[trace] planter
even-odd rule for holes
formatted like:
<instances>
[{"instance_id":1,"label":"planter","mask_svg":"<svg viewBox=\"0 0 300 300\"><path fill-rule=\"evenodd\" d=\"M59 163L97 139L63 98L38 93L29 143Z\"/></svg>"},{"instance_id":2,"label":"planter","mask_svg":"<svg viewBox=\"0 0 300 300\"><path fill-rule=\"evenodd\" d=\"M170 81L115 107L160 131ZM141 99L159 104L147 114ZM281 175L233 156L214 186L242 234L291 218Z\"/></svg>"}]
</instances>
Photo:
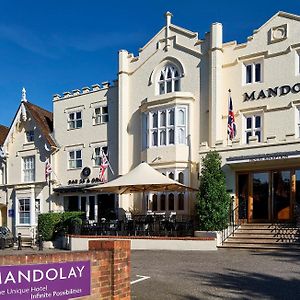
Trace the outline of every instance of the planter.
<instances>
[{"instance_id":1,"label":"planter","mask_svg":"<svg viewBox=\"0 0 300 300\"><path fill-rule=\"evenodd\" d=\"M205 238L206 237L215 238L217 241L217 245L221 245L222 241L222 231L194 231L194 236L197 237L201 237Z\"/></svg>"}]
</instances>

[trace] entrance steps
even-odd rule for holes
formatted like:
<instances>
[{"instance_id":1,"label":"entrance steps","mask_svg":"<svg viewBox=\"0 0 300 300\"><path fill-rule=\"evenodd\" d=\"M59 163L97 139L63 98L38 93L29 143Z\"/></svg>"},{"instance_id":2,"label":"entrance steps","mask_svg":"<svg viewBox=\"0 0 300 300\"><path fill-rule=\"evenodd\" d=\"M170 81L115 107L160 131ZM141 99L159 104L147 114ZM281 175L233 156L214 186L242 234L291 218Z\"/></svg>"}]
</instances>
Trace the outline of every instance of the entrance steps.
<instances>
[{"instance_id":1,"label":"entrance steps","mask_svg":"<svg viewBox=\"0 0 300 300\"><path fill-rule=\"evenodd\" d=\"M219 248L224 248L257 249L278 249L291 250L295 249L300 250L300 229L293 224L287 223L255 223L253 224L245 224L241 225L234 233L227 238Z\"/></svg>"}]
</instances>

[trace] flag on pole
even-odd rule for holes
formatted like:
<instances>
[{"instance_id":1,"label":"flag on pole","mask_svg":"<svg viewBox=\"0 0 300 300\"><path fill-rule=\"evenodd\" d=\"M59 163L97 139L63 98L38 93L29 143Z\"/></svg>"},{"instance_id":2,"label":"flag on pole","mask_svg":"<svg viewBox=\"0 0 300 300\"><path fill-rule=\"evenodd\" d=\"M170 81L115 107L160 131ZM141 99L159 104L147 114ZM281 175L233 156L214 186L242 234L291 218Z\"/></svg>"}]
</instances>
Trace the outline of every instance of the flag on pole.
<instances>
[{"instance_id":1,"label":"flag on pole","mask_svg":"<svg viewBox=\"0 0 300 300\"><path fill-rule=\"evenodd\" d=\"M230 89L229 92L229 105L228 118L227 131L229 139L232 140L236 135L236 129L235 118L233 108L232 100L230 92Z\"/></svg>"},{"instance_id":2,"label":"flag on pole","mask_svg":"<svg viewBox=\"0 0 300 300\"><path fill-rule=\"evenodd\" d=\"M100 167L100 171L99 178L102 183L103 181L103 183L107 181L106 176L107 171L106 173L106 171L109 166L109 162L107 157L102 148L101 148L100 152L101 162Z\"/></svg>"},{"instance_id":3,"label":"flag on pole","mask_svg":"<svg viewBox=\"0 0 300 300\"><path fill-rule=\"evenodd\" d=\"M50 176L50 175L52 172L52 167L49 161L49 159L47 159L45 163L45 180L47 181Z\"/></svg>"},{"instance_id":4,"label":"flag on pole","mask_svg":"<svg viewBox=\"0 0 300 300\"><path fill-rule=\"evenodd\" d=\"M5 154L4 150L2 146L0 146L0 158L5 158Z\"/></svg>"}]
</instances>

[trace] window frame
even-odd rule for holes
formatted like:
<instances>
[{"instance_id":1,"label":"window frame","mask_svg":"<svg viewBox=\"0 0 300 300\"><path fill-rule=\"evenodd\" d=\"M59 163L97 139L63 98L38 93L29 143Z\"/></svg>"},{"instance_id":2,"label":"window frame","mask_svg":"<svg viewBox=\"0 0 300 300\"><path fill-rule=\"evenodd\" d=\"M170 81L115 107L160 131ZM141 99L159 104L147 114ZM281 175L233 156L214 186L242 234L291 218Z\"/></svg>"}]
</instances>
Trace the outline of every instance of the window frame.
<instances>
[{"instance_id":1,"label":"window frame","mask_svg":"<svg viewBox=\"0 0 300 300\"><path fill-rule=\"evenodd\" d=\"M28 156L22 157L22 173L23 173L22 177L22 181L25 183L30 182L34 182L35 180L36 175L35 172L35 157L33 154L32 156Z\"/></svg>"},{"instance_id":2,"label":"window frame","mask_svg":"<svg viewBox=\"0 0 300 300\"><path fill-rule=\"evenodd\" d=\"M249 62L244 62L243 65L243 84L245 85L249 85L257 83L262 83L263 81L263 61L261 60L257 60ZM260 65L258 66L260 66L259 77L260 77L258 81L256 78L256 66ZM248 72L249 66L251 70L250 73L251 78L252 79L248 80Z\"/></svg>"},{"instance_id":3,"label":"window frame","mask_svg":"<svg viewBox=\"0 0 300 300\"><path fill-rule=\"evenodd\" d=\"M294 135L298 138L300 138L300 106L296 106L296 110L295 111L296 115L295 120L295 129L296 135Z\"/></svg>"},{"instance_id":4,"label":"window frame","mask_svg":"<svg viewBox=\"0 0 300 300\"><path fill-rule=\"evenodd\" d=\"M68 170L81 169L83 164L82 151L82 149L73 149L68 151ZM80 152L80 157L77 157L77 152ZM74 153L74 158L71 158L71 153ZM74 165L76 166L72 166L72 162L76 163ZM78 164L79 161L81 161L81 164Z\"/></svg>"},{"instance_id":5,"label":"window frame","mask_svg":"<svg viewBox=\"0 0 300 300\"><path fill-rule=\"evenodd\" d=\"M263 140L263 117L262 113L252 113L254 114L250 114L244 115L243 137L243 140L245 144L249 144L249 137L258 136L258 142L262 142ZM256 127L256 118L260 117L260 126L258 127ZM247 125L247 120L250 119L251 117L251 126L249 129ZM259 132L260 134L260 136L259 136L255 133ZM248 133L251 133L251 136L250 134L248 138Z\"/></svg>"},{"instance_id":6,"label":"window frame","mask_svg":"<svg viewBox=\"0 0 300 300\"><path fill-rule=\"evenodd\" d=\"M100 106L94 107L94 114L93 116L94 120L94 125L99 125L108 123L109 119L108 106L106 105L102 105L104 106ZM103 111L105 107L106 111L106 112ZM96 110L99 110L99 113L96 112Z\"/></svg>"},{"instance_id":7,"label":"window frame","mask_svg":"<svg viewBox=\"0 0 300 300\"><path fill-rule=\"evenodd\" d=\"M153 208L154 199L157 198L157 210L151 210L158 212L167 212L176 211L181 213L185 212L188 206L184 203L188 200L188 192L158 192L156 193L151 193L152 207ZM167 177L177 181L183 184L188 185L189 178L188 180L189 168L172 168L168 169L158 169L159 172ZM174 206L170 206L170 202L169 200L172 193L174 197ZM179 197L181 197L183 202L181 206L179 204ZM162 205L162 200L163 198L164 205ZM179 195L182 194L182 196ZM169 209L172 208L174 209Z\"/></svg>"},{"instance_id":8,"label":"window frame","mask_svg":"<svg viewBox=\"0 0 300 300\"><path fill-rule=\"evenodd\" d=\"M169 93L181 91L181 79L182 75L178 67L172 63L168 63L163 66L159 71L157 75L157 94L160 95L164 95ZM169 76L169 71L171 74L170 78ZM176 75L177 72L177 77Z\"/></svg>"},{"instance_id":9,"label":"window frame","mask_svg":"<svg viewBox=\"0 0 300 300\"><path fill-rule=\"evenodd\" d=\"M146 113L144 118L147 122L146 126L144 125L146 133L145 135L147 139L145 143L147 148L166 146L183 144L186 145L187 143L188 129L187 125L188 113L188 106L184 106L175 106L153 110ZM179 123L179 114L182 110L183 114L183 123ZM162 121L162 115L165 115L163 123Z\"/></svg>"},{"instance_id":10,"label":"window frame","mask_svg":"<svg viewBox=\"0 0 300 300\"><path fill-rule=\"evenodd\" d=\"M18 201L18 221L19 225L30 225L31 223L31 199L29 198L19 198ZM29 203L25 203L21 204L22 200L24 203L25 201ZM24 207L24 210L21 210L21 207ZM25 222L25 220L28 220L28 222ZM30 208L28 209L26 211L26 208ZM27 217L23 216L26 215Z\"/></svg>"},{"instance_id":11,"label":"window frame","mask_svg":"<svg viewBox=\"0 0 300 300\"><path fill-rule=\"evenodd\" d=\"M298 76L300 75L300 50L296 50L295 65L295 75Z\"/></svg>"},{"instance_id":12,"label":"window frame","mask_svg":"<svg viewBox=\"0 0 300 300\"><path fill-rule=\"evenodd\" d=\"M68 130L72 130L79 129L83 127L82 110L78 110L74 111L68 112ZM78 118L77 114L79 114L80 112L80 118ZM71 115L75 116L74 117L72 120ZM73 124L75 125L70 125Z\"/></svg>"},{"instance_id":13,"label":"window frame","mask_svg":"<svg viewBox=\"0 0 300 300\"><path fill-rule=\"evenodd\" d=\"M26 143L30 143L34 142L34 136L35 138L34 131L35 130L27 130L29 131L25 131L25 141Z\"/></svg>"},{"instance_id":14,"label":"window frame","mask_svg":"<svg viewBox=\"0 0 300 300\"><path fill-rule=\"evenodd\" d=\"M109 159L108 156L109 156L108 153L108 146L106 145L104 146L98 146L94 147L93 152L93 162L94 160L93 166L95 167L99 167L102 163L102 159L100 154L102 149L103 152L104 150L104 152L107 157L107 159ZM99 149L99 153L97 153L96 149ZM97 162L98 160L99 164Z\"/></svg>"}]
</instances>

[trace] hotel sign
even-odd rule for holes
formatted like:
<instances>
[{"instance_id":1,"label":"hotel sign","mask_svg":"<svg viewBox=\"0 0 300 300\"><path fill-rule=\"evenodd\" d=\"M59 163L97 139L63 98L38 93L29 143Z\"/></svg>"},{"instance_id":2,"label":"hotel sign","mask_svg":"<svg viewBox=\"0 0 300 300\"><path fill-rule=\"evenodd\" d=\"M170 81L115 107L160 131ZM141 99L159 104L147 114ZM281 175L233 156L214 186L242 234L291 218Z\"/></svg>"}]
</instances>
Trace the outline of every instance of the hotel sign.
<instances>
[{"instance_id":1,"label":"hotel sign","mask_svg":"<svg viewBox=\"0 0 300 300\"><path fill-rule=\"evenodd\" d=\"M247 93L247 92L243 94L244 102L247 101L257 100L262 99L286 95L290 93L296 94L300 92L300 83L297 83L291 86L289 85L278 86L273 88L269 88L265 90L260 90L259 92L255 91L250 92L252 93Z\"/></svg>"},{"instance_id":2,"label":"hotel sign","mask_svg":"<svg viewBox=\"0 0 300 300\"><path fill-rule=\"evenodd\" d=\"M23 265L11 266L0 266L0 300L11 300L20 299L24 300L41 299L55 299L64 300L76 298L88 295L91 293L91 278L90 261L73 262L42 264Z\"/></svg>"},{"instance_id":3,"label":"hotel sign","mask_svg":"<svg viewBox=\"0 0 300 300\"><path fill-rule=\"evenodd\" d=\"M270 161L281 160L293 158L300 158L300 151L295 150L297 151L280 152L263 154L259 154L240 156L228 157L226 159L229 164L246 163L253 162Z\"/></svg>"}]
</instances>

